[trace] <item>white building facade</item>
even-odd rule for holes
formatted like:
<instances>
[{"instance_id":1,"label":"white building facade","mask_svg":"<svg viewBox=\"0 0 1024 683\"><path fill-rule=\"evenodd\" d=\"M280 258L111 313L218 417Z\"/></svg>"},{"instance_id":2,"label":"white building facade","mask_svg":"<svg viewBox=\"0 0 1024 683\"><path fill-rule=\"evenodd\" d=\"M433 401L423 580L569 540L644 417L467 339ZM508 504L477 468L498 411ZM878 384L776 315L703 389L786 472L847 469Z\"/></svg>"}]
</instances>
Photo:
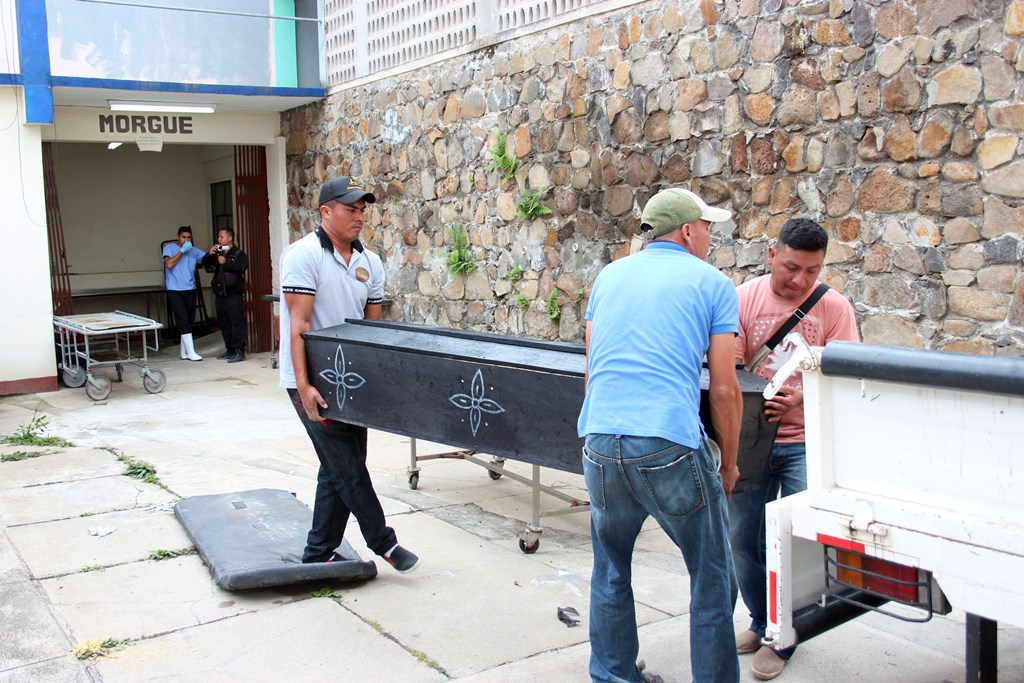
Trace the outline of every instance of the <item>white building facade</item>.
<instances>
[{"instance_id":1,"label":"white building facade","mask_svg":"<svg viewBox=\"0 0 1024 683\"><path fill-rule=\"evenodd\" d=\"M284 247L286 202L283 140L280 136L280 112L324 97L320 1L291 0L131 3L83 2L79 0L0 0L0 55L0 118L7 123L0 132L0 200L4 209L0 278L5 293L0 314L5 332L0 338L0 395L57 389L58 371L52 315L122 309L166 322L160 247L183 225L191 225L197 247L209 248L219 227L232 226L246 250L266 255L253 266L246 310L264 344L273 341L271 304L259 298L273 291L273 257Z\"/></svg>"}]
</instances>

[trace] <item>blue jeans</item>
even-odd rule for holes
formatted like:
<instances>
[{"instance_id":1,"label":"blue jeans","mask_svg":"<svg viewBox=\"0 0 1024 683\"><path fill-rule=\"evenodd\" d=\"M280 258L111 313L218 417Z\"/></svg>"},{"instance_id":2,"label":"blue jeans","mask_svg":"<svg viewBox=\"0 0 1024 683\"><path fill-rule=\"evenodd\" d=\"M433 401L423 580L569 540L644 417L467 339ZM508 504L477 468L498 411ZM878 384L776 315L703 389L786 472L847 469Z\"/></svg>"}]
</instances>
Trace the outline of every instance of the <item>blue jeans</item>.
<instances>
[{"instance_id":1,"label":"blue jeans","mask_svg":"<svg viewBox=\"0 0 1024 683\"><path fill-rule=\"evenodd\" d=\"M733 495L729 504L730 538L740 591L752 619L749 629L764 638L767 621L767 597L765 518L765 505L773 500L806 490L807 486L806 463L806 447L804 443L774 444L771 452L764 481L760 489ZM789 659L796 646L776 652L785 659Z\"/></svg>"},{"instance_id":2,"label":"blue jeans","mask_svg":"<svg viewBox=\"0 0 1024 683\"><path fill-rule=\"evenodd\" d=\"M311 440L320 462L312 522L302 559L303 563L328 561L342 541L350 514L355 516L367 546L374 554L383 555L397 543L396 534L386 523L384 514L366 467L367 428L331 420L313 421L308 418L297 390L287 389L288 394L297 413Z\"/></svg>"},{"instance_id":3,"label":"blue jeans","mask_svg":"<svg viewBox=\"0 0 1024 683\"><path fill-rule=\"evenodd\" d=\"M726 683L739 681L739 666L734 644L732 616L736 596L733 563L727 542L728 525L726 503L718 474L719 463L706 440L698 451L660 438L605 435L587 435L582 465L591 503L591 521L594 558L590 605L591 679L596 683L639 683L642 677L636 666L639 645L631 578L631 560L635 541L647 516L652 516L681 550L691 581L690 628L690 664L695 683Z\"/></svg>"}]
</instances>

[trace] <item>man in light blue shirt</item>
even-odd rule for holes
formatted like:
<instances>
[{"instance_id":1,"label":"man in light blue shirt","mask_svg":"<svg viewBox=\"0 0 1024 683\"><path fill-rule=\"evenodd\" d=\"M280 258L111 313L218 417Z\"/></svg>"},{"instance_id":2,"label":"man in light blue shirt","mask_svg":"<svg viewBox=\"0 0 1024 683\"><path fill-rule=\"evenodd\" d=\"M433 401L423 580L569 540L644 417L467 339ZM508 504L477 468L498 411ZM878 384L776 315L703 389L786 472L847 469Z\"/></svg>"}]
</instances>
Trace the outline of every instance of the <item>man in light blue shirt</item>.
<instances>
[{"instance_id":1,"label":"man in light blue shirt","mask_svg":"<svg viewBox=\"0 0 1024 683\"><path fill-rule=\"evenodd\" d=\"M180 226L177 232L177 241L164 246L162 253L168 302L170 306L175 328L181 336L180 358L200 362L203 357L195 352L192 333L196 304L195 268L198 262L202 260L205 252L192 244L192 232L190 226Z\"/></svg>"},{"instance_id":2,"label":"man in light blue shirt","mask_svg":"<svg viewBox=\"0 0 1024 683\"><path fill-rule=\"evenodd\" d=\"M586 439L582 465L590 498L594 563L591 585L591 680L603 683L640 683L641 675L636 663L639 647L631 582L632 547L648 515L654 518L681 550L690 576L690 655L692 679L698 683L728 683L740 680L733 637L734 569L728 543L726 501L738 477L737 454L743 400L734 365L734 339L738 329L738 302L732 280L704 261L710 246L710 223L731 220L731 211L708 206L694 193L676 187L658 192L644 207L641 223L654 239L644 251L607 265L595 280L586 315L587 387L577 432ZM706 354L710 379L711 416L718 444L707 439L699 418L701 367Z\"/></svg>"}]
</instances>

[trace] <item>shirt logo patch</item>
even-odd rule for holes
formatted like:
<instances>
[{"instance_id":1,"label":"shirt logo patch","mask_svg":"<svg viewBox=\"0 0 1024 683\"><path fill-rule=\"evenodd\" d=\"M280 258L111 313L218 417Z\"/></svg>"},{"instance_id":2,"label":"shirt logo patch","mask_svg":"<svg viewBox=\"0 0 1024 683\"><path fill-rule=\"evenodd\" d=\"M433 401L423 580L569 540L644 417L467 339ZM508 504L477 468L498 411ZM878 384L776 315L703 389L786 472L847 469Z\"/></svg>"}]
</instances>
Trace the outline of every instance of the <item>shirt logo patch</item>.
<instances>
[{"instance_id":1,"label":"shirt logo patch","mask_svg":"<svg viewBox=\"0 0 1024 683\"><path fill-rule=\"evenodd\" d=\"M355 271L355 278L360 282L364 283L368 281L370 276L369 271L362 267L358 267Z\"/></svg>"}]
</instances>

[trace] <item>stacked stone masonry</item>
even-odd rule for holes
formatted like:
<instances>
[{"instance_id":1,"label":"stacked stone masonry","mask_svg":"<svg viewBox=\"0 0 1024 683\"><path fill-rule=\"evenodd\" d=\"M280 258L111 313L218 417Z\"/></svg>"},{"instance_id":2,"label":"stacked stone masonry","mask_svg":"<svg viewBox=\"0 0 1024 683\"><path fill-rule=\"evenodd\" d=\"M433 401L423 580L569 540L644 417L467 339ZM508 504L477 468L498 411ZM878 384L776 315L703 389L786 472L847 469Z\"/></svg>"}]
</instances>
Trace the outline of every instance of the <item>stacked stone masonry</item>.
<instances>
[{"instance_id":1,"label":"stacked stone masonry","mask_svg":"<svg viewBox=\"0 0 1024 683\"><path fill-rule=\"evenodd\" d=\"M324 102L287 112L281 118L287 140L290 232L293 240L317 226L316 193L323 179L347 173L365 179L380 198L368 213L364 238L386 263L392 318L541 338L581 340L587 293L600 268L638 247L640 209L663 186L686 186L735 212L734 222L717 227L709 260L739 283L765 272L766 251L788 217L809 216L824 224L831 237L822 279L852 300L867 342L983 354L1024 355L1024 143L1024 0L679 0L653 2L489 46L433 66L334 92ZM447 272L452 227L467 231L476 270L467 276ZM491 149L498 132L507 133L506 151L519 161L512 179L490 169ZM539 194L553 213L530 221L517 216L517 201L526 189ZM552 299L561 315L551 320ZM522 278L505 278L518 267Z\"/></svg>"}]
</instances>

